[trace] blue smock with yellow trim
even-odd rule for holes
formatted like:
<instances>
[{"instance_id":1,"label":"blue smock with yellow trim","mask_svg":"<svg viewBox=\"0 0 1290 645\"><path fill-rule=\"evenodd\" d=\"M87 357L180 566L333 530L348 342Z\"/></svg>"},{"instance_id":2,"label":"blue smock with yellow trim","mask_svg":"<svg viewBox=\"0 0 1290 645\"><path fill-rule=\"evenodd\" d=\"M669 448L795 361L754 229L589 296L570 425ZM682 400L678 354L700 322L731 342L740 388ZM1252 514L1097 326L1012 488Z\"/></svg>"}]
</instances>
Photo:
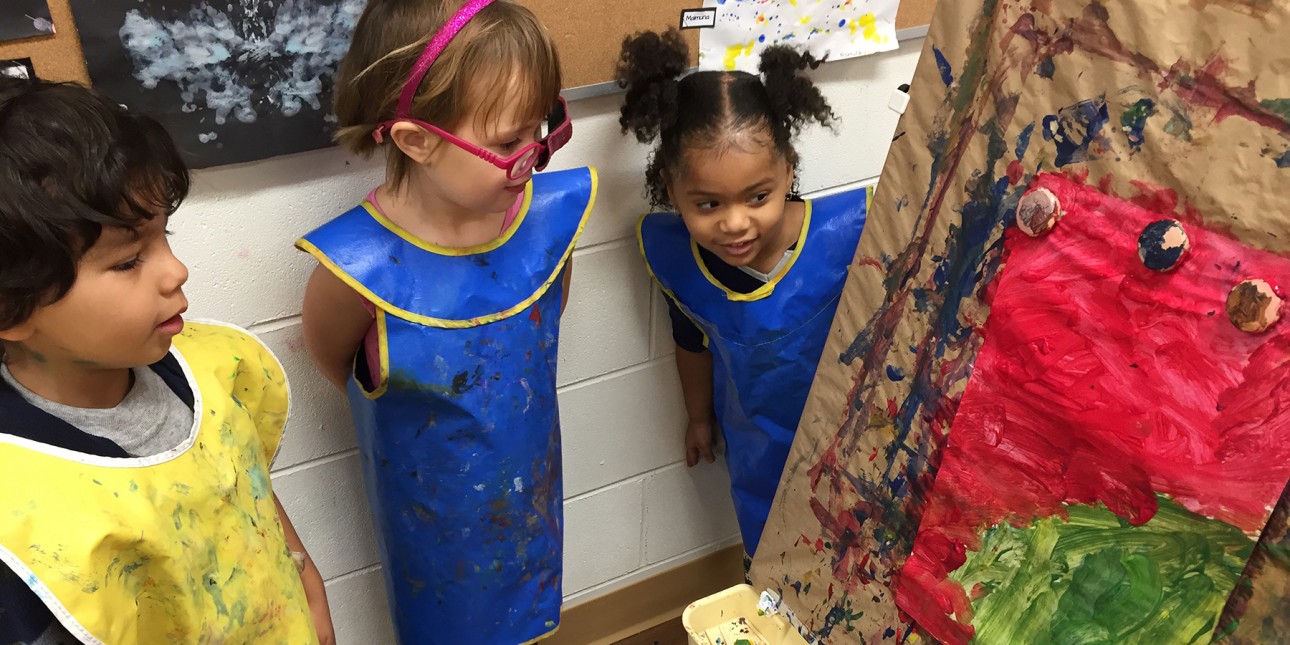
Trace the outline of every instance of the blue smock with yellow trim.
<instances>
[{"instance_id":1,"label":"blue smock with yellow trim","mask_svg":"<svg viewBox=\"0 0 1290 645\"><path fill-rule=\"evenodd\" d=\"M562 598L562 505L561 448L556 386L557 344L563 289L561 276L594 202L597 182L594 169L578 169L534 175L516 220L502 237L478 247L449 249L418 240L379 214L369 203L353 209L305 236L297 244L375 305L381 350L379 386L371 392L352 379L349 392L369 501L374 514L387 589L399 639L404 644L466 643L510 645L538 640L557 628Z\"/></svg>"},{"instance_id":2,"label":"blue smock with yellow trim","mask_svg":"<svg viewBox=\"0 0 1290 645\"><path fill-rule=\"evenodd\" d=\"M865 220L868 189L858 189L806 202L806 211L795 254L777 276L751 294L734 293L722 285L708 271L679 214L659 213L643 216L637 230L643 256L655 281L705 334L708 349L713 353L714 408L724 439L736 514L747 553L753 554L760 539L793 440Z\"/></svg>"}]
</instances>

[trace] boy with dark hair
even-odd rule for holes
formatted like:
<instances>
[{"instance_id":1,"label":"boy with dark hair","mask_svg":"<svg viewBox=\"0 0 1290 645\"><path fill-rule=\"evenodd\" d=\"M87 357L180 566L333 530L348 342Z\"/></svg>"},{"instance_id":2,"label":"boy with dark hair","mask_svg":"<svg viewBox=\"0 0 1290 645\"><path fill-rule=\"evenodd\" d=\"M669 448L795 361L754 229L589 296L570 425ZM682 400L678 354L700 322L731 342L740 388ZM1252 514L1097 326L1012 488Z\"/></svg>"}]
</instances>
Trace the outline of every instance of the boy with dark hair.
<instances>
[{"instance_id":1,"label":"boy with dark hair","mask_svg":"<svg viewBox=\"0 0 1290 645\"><path fill-rule=\"evenodd\" d=\"M0 401L0 517L0 643L313 643L333 640L323 582L269 485L268 472L286 420L289 400L285 375L276 358L248 332L224 325L184 323L186 267L171 253L164 228L189 189L189 174L170 137L156 121L130 112L97 92L75 85L0 78Z\"/></svg>"}]
</instances>

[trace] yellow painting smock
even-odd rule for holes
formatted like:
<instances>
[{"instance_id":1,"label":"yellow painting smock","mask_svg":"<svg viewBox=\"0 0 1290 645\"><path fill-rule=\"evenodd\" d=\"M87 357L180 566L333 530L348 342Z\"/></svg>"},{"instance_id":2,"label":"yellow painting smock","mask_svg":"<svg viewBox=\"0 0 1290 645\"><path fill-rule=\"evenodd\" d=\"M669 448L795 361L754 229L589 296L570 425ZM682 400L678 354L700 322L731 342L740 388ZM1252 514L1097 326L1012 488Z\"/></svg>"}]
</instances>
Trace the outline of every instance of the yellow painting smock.
<instances>
[{"instance_id":1,"label":"yellow painting smock","mask_svg":"<svg viewBox=\"0 0 1290 645\"><path fill-rule=\"evenodd\" d=\"M138 458L97 457L0 434L0 468L8 484L0 488L0 560L21 576L69 631L84 643L113 645L218 644L304 645L318 643L299 575L290 556L269 483L269 469L287 418L289 399L285 375L276 358L247 331L221 325L189 323L174 340L172 352L182 366L194 396L194 425L187 441L169 452Z\"/></svg>"}]
</instances>

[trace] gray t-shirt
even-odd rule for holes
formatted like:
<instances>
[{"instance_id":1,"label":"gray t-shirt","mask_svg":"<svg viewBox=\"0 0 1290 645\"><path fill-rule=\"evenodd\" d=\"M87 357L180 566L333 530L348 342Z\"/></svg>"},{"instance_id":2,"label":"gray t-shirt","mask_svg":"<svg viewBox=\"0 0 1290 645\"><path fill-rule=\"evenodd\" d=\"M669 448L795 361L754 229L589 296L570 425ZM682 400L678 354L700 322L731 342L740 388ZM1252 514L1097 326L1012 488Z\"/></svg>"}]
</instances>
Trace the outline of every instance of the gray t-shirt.
<instances>
[{"instance_id":1,"label":"gray t-shirt","mask_svg":"<svg viewBox=\"0 0 1290 645\"><path fill-rule=\"evenodd\" d=\"M84 432L111 440L133 457L148 456L168 451L180 445L190 435L194 420L193 412L151 368L134 369L134 385L117 407L104 409L78 408L47 400L32 392L15 380L6 365L0 365L0 376L28 403L62 420Z\"/></svg>"},{"instance_id":2,"label":"gray t-shirt","mask_svg":"<svg viewBox=\"0 0 1290 645\"><path fill-rule=\"evenodd\" d=\"M194 412L151 368L134 369L134 384L123 400L115 408L103 409L76 408L48 400L32 392L15 380L6 365L0 364L0 377L30 404L87 433L111 440L133 457L150 456L168 451L179 446L190 436L194 422ZM29 645L59 645L80 643L56 620L47 630Z\"/></svg>"}]
</instances>

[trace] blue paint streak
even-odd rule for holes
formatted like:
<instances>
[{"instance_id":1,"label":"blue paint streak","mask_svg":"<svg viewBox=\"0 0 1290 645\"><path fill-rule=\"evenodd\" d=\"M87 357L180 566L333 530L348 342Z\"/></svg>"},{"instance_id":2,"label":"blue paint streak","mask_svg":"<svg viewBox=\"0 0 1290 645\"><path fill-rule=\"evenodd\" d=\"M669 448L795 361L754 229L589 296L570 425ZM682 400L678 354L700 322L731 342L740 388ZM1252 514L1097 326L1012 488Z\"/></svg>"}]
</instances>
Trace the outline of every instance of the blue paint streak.
<instances>
[{"instance_id":1,"label":"blue paint streak","mask_svg":"<svg viewBox=\"0 0 1290 645\"><path fill-rule=\"evenodd\" d=\"M905 476L903 474L899 474L889 481L888 485L894 497L902 497L907 493L906 480Z\"/></svg>"},{"instance_id":2,"label":"blue paint streak","mask_svg":"<svg viewBox=\"0 0 1290 645\"><path fill-rule=\"evenodd\" d=\"M948 61L939 49L933 46L933 51L937 66L942 80L946 86L952 85L953 80L952 69Z\"/></svg>"},{"instance_id":3,"label":"blue paint streak","mask_svg":"<svg viewBox=\"0 0 1290 645\"><path fill-rule=\"evenodd\" d=\"M1044 139L1055 142L1057 153L1055 163L1057 167L1087 161L1091 144L1099 138L1105 125L1109 118L1108 108L1104 98L1097 97L1060 109L1057 114L1044 117L1043 122Z\"/></svg>"},{"instance_id":4,"label":"blue paint streak","mask_svg":"<svg viewBox=\"0 0 1290 645\"><path fill-rule=\"evenodd\" d=\"M1023 158L1027 152L1031 137L1034 130L1035 124L1032 122L1024 128L1018 136L1015 151L1015 155L1017 159Z\"/></svg>"},{"instance_id":5,"label":"blue paint streak","mask_svg":"<svg viewBox=\"0 0 1290 645\"><path fill-rule=\"evenodd\" d=\"M1290 150L1288 150L1276 159L1276 163L1279 168L1283 169L1290 168Z\"/></svg>"},{"instance_id":6,"label":"blue paint streak","mask_svg":"<svg viewBox=\"0 0 1290 645\"><path fill-rule=\"evenodd\" d=\"M928 294L926 289L916 288L911 291L915 301L915 310L921 313L926 313L929 309L929 303ZM916 348L911 348L911 351L916 352Z\"/></svg>"},{"instance_id":7,"label":"blue paint streak","mask_svg":"<svg viewBox=\"0 0 1290 645\"><path fill-rule=\"evenodd\" d=\"M1048 57L1039 64L1037 72L1040 77L1047 79L1052 79L1055 72L1055 66L1052 57Z\"/></svg>"}]
</instances>

